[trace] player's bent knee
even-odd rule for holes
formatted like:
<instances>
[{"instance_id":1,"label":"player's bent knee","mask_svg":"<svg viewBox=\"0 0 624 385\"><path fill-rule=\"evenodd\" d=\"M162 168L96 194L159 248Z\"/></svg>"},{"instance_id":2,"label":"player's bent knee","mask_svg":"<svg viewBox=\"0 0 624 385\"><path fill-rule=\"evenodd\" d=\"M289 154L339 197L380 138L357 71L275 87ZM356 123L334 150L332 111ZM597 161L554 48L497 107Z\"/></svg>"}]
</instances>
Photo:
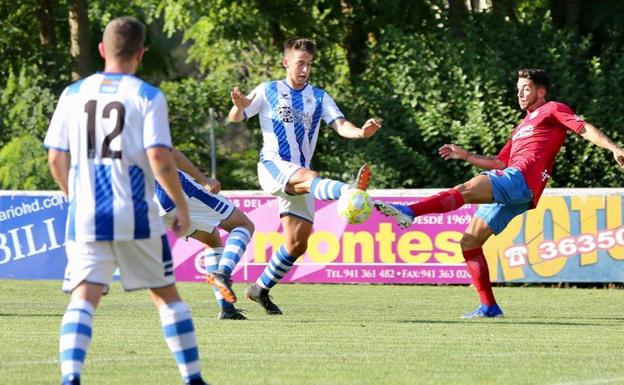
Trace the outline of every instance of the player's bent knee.
<instances>
[{"instance_id":1,"label":"player's bent knee","mask_svg":"<svg viewBox=\"0 0 624 385\"><path fill-rule=\"evenodd\" d=\"M475 249L481 247L483 245L477 237L471 234L465 233L464 233L461 238L459 243L462 251Z\"/></svg>"},{"instance_id":2,"label":"player's bent knee","mask_svg":"<svg viewBox=\"0 0 624 385\"><path fill-rule=\"evenodd\" d=\"M255 228L255 227L254 223L250 220L248 216L240 211L241 210L236 209L240 214L241 215L240 222L239 226L243 227L249 231L250 235L254 234Z\"/></svg>"}]
</instances>

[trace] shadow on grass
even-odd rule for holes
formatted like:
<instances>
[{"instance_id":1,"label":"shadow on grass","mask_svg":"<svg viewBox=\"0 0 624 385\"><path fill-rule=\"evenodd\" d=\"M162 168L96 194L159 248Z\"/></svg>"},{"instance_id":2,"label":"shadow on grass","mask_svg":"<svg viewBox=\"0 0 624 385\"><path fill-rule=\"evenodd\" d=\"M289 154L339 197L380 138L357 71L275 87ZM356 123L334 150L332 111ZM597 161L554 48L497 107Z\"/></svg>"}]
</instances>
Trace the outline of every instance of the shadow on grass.
<instances>
[{"instance_id":1,"label":"shadow on grass","mask_svg":"<svg viewBox=\"0 0 624 385\"><path fill-rule=\"evenodd\" d=\"M624 321L624 317L607 317L575 316L559 316L556 318L561 319L567 319L588 320L595 320L614 321ZM525 317L529 319L534 318L538 318L538 317ZM539 318L543 318L544 317L540 317Z\"/></svg>"},{"instance_id":2,"label":"shadow on grass","mask_svg":"<svg viewBox=\"0 0 624 385\"><path fill-rule=\"evenodd\" d=\"M541 325L564 326L578 326L583 327L590 326L621 327L621 324L614 324L578 322L545 321L514 320L508 319L503 320L501 319L495 319L479 318L481 319L449 320L405 320L395 321L398 323L429 324L461 324L468 325L472 324L477 325L486 323L490 324L511 325Z\"/></svg>"}]
</instances>

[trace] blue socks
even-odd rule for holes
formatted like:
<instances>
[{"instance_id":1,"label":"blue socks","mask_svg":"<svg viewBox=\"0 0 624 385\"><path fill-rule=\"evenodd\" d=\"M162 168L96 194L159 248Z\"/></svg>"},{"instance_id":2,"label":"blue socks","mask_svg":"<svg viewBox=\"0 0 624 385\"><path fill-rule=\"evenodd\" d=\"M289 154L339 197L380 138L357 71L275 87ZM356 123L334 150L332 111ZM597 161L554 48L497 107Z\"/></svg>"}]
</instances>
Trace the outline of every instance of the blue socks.
<instances>
[{"instance_id":1,"label":"blue socks","mask_svg":"<svg viewBox=\"0 0 624 385\"><path fill-rule=\"evenodd\" d=\"M325 179L318 177L313 180L310 188L310 192L316 199L323 200L335 200L339 199L342 193L345 189L350 188L348 184L342 182L329 179Z\"/></svg>"},{"instance_id":2,"label":"blue socks","mask_svg":"<svg viewBox=\"0 0 624 385\"><path fill-rule=\"evenodd\" d=\"M288 254L282 245L272 256L268 264L263 272L256 282L257 284L265 289L270 289L282 279L291 269L297 258L289 255Z\"/></svg>"}]
</instances>

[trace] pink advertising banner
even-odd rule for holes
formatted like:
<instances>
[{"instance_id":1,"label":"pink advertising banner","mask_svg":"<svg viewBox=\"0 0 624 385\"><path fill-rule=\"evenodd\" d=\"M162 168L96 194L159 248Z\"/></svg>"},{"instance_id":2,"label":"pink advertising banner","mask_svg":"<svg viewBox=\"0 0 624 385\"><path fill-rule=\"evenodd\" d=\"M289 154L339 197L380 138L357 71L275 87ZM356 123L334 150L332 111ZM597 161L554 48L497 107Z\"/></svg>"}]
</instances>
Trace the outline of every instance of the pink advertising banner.
<instances>
[{"instance_id":1,"label":"pink advertising banner","mask_svg":"<svg viewBox=\"0 0 624 385\"><path fill-rule=\"evenodd\" d=\"M514 218L502 233L489 239L483 247L492 280L498 282L624 282L624 189L547 189L536 208ZM409 229L401 229L391 220L375 212L363 225L349 225L336 215L336 202L317 202L314 232L309 241L308 251L285 278L284 282L338 283L459 284L470 282L459 245L462 234L476 209L476 205L467 205L456 211L446 214L422 216ZM64 245L68 201L58 192L0 192L0 279L62 279L66 261ZM234 272L235 282L252 282L259 276L274 250L284 242L275 198L253 192L225 192L227 196L255 223L256 231L247 251ZM204 279L202 255L203 245L195 241L178 240L170 235L177 278L182 281L200 281ZM378 190L370 193L376 198L392 202L411 203L440 190Z\"/></svg>"},{"instance_id":2,"label":"pink advertising banner","mask_svg":"<svg viewBox=\"0 0 624 385\"><path fill-rule=\"evenodd\" d=\"M335 201L326 202L316 201L316 213L313 233L309 241L308 250L281 282L320 283L386 283L457 284L470 282L458 243L465 228L476 209L476 205L467 205L452 213L429 215L418 218L416 226L403 231L390 219L374 211L370 218L364 224L352 225L338 218ZM255 234L244 255L233 273L233 281L238 282L253 282L258 278L273 253L283 243L283 239L276 199L271 196L228 196L239 209L246 213L256 226ZM176 276L179 281L200 281L204 279L202 255L203 245L195 240L184 241L169 234L169 239L172 246ZM415 197L380 197L390 202L411 203L415 201ZM222 232L224 243L228 233Z\"/></svg>"}]
</instances>

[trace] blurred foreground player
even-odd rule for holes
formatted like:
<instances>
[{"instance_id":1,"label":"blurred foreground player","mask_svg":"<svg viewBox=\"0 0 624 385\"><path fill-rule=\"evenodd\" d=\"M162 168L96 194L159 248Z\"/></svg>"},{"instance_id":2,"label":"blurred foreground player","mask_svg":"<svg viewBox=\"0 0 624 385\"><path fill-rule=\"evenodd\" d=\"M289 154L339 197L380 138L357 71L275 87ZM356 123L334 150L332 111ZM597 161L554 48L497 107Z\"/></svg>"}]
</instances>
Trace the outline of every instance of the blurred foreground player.
<instances>
[{"instance_id":1,"label":"blurred foreground player","mask_svg":"<svg viewBox=\"0 0 624 385\"><path fill-rule=\"evenodd\" d=\"M105 59L105 72L97 73L70 85L63 91L51 121L45 141L52 175L70 201L68 216L66 248L68 260L63 290L71 293L71 300L63 316L60 334L60 359L63 384L72 385L80 384L81 371L91 339L93 315L102 295L107 293L115 270L119 268L123 290L148 289L151 298L158 309L166 342L176 360L181 376L186 384L205 384L201 376L198 348L190 310L180 297L175 285L172 259L163 224L154 201L154 176L176 205L177 210L172 221L172 230L180 236L186 234L189 224L188 210L177 176L175 163L170 151L172 146L165 98L161 91L134 76L144 52L145 26L131 16L113 19L106 27L99 48L101 56Z\"/></svg>"}]
</instances>

